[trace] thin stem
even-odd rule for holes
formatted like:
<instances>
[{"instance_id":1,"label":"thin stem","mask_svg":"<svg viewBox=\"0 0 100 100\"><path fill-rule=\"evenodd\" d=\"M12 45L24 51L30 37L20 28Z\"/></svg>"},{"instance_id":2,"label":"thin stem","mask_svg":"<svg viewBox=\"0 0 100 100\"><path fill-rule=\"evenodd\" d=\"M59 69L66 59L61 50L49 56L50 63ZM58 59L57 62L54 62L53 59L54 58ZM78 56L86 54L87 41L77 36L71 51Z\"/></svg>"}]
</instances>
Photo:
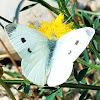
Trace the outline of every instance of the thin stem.
<instances>
[{"instance_id":1,"label":"thin stem","mask_svg":"<svg viewBox=\"0 0 100 100\"><path fill-rule=\"evenodd\" d=\"M95 68L93 69L100 71L100 67L97 66L89 63L85 61L80 58L77 58L77 62L78 61L83 64L91 68Z\"/></svg>"},{"instance_id":2,"label":"thin stem","mask_svg":"<svg viewBox=\"0 0 100 100\"><path fill-rule=\"evenodd\" d=\"M63 6L65 11L69 18L71 16L63 0L60 0ZM73 23L74 21L74 24L76 28L80 28L79 24L73 19L72 18L70 19Z\"/></svg>"},{"instance_id":3,"label":"thin stem","mask_svg":"<svg viewBox=\"0 0 100 100\"><path fill-rule=\"evenodd\" d=\"M8 54L10 59L11 59L12 62L15 66L18 71L18 72L21 76L24 80L25 79L21 72L20 71L20 70L17 65L15 61L14 61L12 56L5 45L1 39L0 37L0 41L2 45L5 49L7 53Z\"/></svg>"},{"instance_id":4,"label":"thin stem","mask_svg":"<svg viewBox=\"0 0 100 100\"><path fill-rule=\"evenodd\" d=\"M5 82L4 83L2 79L0 79L0 83L6 90L9 94L12 99L12 100L16 100L12 92L9 88Z\"/></svg>"},{"instance_id":5,"label":"thin stem","mask_svg":"<svg viewBox=\"0 0 100 100\"><path fill-rule=\"evenodd\" d=\"M39 3L44 6L58 15L59 14L60 14L59 10L58 10L50 5L46 2L43 0L38 0Z\"/></svg>"},{"instance_id":6,"label":"thin stem","mask_svg":"<svg viewBox=\"0 0 100 100\"><path fill-rule=\"evenodd\" d=\"M1 19L9 23L13 23L12 22L8 20L1 16L0 15L0 19Z\"/></svg>"},{"instance_id":7,"label":"thin stem","mask_svg":"<svg viewBox=\"0 0 100 100\"><path fill-rule=\"evenodd\" d=\"M96 90L100 90L100 86L96 86L83 84L73 83L63 83L63 84L58 86L63 87L76 88L87 89ZM20 85L27 82L28 81L22 80L2 80L7 84L9 84ZM33 83L29 82L29 84L34 85ZM39 86L38 85L38 87L39 87Z\"/></svg>"},{"instance_id":8,"label":"thin stem","mask_svg":"<svg viewBox=\"0 0 100 100\"><path fill-rule=\"evenodd\" d=\"M38 98L33 91L32 89L31 92L33 96L33 98L34 96L36 100L40 100Z\"/></svg>"},{"instance_id":9,"label":"thin stem","mask_svg":"<svg viewBox=\"0 0 100 100\"><path fill-rule=\"evenodd\" d=\"M68 16L69 18L70 16L70 14L67 8L66 7L65 2L62 0L60 0L64 9L65 9L65 11Z\"/></svg>"}]
</instances>

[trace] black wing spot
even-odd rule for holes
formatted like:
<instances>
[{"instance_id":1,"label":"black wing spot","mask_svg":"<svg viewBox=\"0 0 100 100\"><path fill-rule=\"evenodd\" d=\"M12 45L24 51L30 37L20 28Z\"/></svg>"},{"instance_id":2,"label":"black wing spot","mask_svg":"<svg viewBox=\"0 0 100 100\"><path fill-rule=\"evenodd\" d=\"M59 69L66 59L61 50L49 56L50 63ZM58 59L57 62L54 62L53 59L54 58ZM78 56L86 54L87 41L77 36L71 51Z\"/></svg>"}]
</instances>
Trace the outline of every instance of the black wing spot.
<instances>
[{"instance_id":1,"label":"black wing spot","mask_svg":"<svg viewBox=\"0 0 100 100\"><path fill-rule=\"evenodd\" d=\"M75 43L75 45L78 45L79 41L78 39Z\"/></svg>"},{"instance_id":2,"label":"black wing spot","mask_svg":"<svg viewBox=\"0 0 100 100\"><path fill-rule=\"evenodd\" d=\"M26 42L25 38L21 38L22 43Z\"/></svg>"},{"instance_id":3,"label":"black wing spot","mask_svg":"<svg viewBox=\"0 0 100 100\"><path fill-rule=\"evenodd\" d=\"M68 54L71 54L72 51L70 50Z\"/></svg>"},{"instance_id":4,"label":"black wing spot","mask_svg":"<svg viewBox=\"0 0 100 100\"><path fill-rule=\"evenodd\" d=\"M30 53L33 52L29 49L31 48L28 48L28 52Z\"/></svg>"}]
</instances>

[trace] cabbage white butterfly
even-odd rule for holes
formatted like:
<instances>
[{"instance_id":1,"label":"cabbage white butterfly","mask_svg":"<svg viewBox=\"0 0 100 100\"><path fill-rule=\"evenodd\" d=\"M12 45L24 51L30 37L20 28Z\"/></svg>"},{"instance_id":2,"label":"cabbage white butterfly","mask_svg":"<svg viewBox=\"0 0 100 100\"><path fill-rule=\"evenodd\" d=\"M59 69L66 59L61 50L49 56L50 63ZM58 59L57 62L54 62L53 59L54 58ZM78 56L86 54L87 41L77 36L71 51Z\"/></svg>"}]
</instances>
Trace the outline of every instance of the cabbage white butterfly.
<instances>
[{"instance_id":1,"label":"cabbage white butterfly","mask_svg":"<svg viewBox=\"0 0 100 100\"><path fill-rule=\"evenodd\" d=\"M8 24L5 28L7 34L13 46L18 53L19 55L22 59L21 67L22 69L22 74L29 80L34 83L38 85L44 86L47 82L48 86L56 86L65 82L69 77L72 71L73 65L73 63L77 58L83 51L86 47L92 38L95 32L96 31L92 28L88 27L78 29L70 32L64 35L57 40L50 40L44 35L38 31L34 29L17 24L11 23L13 24Z\"/></svg>"}]
</instances>

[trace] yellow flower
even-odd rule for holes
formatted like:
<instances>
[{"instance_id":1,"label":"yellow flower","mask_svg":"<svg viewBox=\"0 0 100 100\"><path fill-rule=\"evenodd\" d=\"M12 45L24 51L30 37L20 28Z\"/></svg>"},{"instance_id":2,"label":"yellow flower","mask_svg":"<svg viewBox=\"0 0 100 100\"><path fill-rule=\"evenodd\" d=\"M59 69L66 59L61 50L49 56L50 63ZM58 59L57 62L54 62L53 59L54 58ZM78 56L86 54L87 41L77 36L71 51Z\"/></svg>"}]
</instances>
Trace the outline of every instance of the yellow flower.
<instances>
[{"instance_id":1,"label":"yellow flower","mask_svg":"<svg viewBox=\"0 0 100 100\"><path fill-rule=\"evenodd\" d=\"M39 29L35 29L41 32L43 34L50 39L56 39L57 40L58 39L65 34L71 31L72 31L73 22L72 22L68 24L67 25L63 23L64 19L64 15L62 14L60 14L56 19L55 21L47 22L42 21L42 24L40 28ZM35 28L31 25L30 26L31 28Z\"/></svg>"}]
</instances>

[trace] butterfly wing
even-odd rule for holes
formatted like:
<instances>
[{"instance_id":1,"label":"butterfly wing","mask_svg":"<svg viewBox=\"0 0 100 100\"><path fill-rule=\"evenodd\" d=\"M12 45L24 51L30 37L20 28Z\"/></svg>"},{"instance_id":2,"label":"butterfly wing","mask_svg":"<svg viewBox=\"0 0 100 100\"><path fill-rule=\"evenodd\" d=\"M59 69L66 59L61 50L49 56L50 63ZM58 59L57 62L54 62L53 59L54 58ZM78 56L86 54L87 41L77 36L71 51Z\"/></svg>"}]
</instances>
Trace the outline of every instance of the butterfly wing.
<instances>
[{"instance_id":1,"label":"butterfly wing","mask_svg":"<svg viewBox=\"0 0 100 100\"><path fill-rule=\"evenodd\" d=\"M89 27L85 27L85 28L78 29L70 32L61 37L57 42L55 51L54 52L52 60L52 66L51 71L48 77L47 84L50 86L54 86L64 83L69 77L71 73L73 67L73 63L77 58L83 51L86 47L90 41L93 36L95 32L94 29L93 29Z\"/></svg>"},{"instance_id":2,"label":"butterfly wing","mask_svg":"<svg viewBox=\"0 0 100 100\"><path fill-rule=\"evenodd\" d=\"M45 67L46 61L48 54L48 49L47 44L48 40L43 34L39 32L34 29L17 24L10 24L6 26L5 29L10 40L13 46L18 53L19 55L22 59L21 68L22 66L22 74L28 79L34 83L38 85L44 85L46 82L46 78L47 78L45 70L46 69Z\"/></svg>"}]
</instances>

